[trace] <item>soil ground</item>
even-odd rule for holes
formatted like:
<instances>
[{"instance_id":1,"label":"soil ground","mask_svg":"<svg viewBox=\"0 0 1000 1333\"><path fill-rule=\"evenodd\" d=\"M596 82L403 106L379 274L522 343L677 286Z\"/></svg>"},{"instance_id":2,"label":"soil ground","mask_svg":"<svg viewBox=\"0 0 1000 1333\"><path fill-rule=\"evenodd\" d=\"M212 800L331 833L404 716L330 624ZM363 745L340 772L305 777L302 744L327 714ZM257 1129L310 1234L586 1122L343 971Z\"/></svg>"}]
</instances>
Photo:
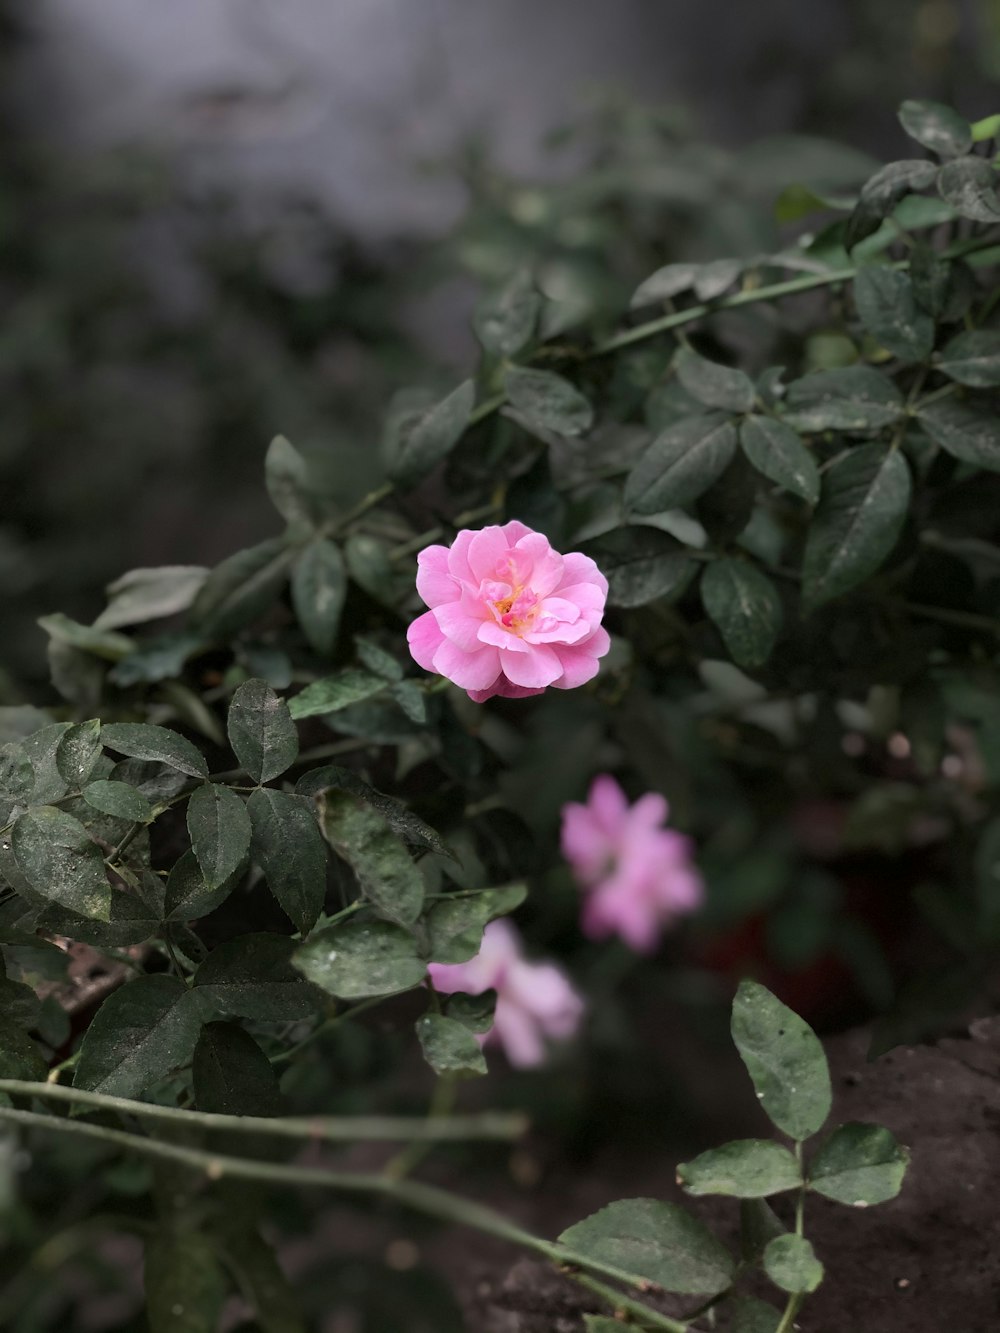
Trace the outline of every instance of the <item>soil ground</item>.
<instances>
[{"instance_id":1,"label":"soil ground","mask_svg":"<svg viewBox=\"0 0 1000 1333\"><path fill-rule=\"evenodd\" d=\"M795 1325L803 1333L1000 1333L1000 1018L974 1023L967 1036L944 1039L932 1046L896 1049L874 1063L866 1062L867 1034L858 1030L828 1042L836 1096L832 1124L854 1119L885 1124L911 1149L912 1162L898 1199L860 1213L815 1196L808 1203L806 1229L826 1267L826 1280L804 1307ZM584 1312L598 1309L591 1297L543 1263L515 1256L508 1246L463 1232L441 1237L430 1255L455 1285L465 1311L469 1333L581 1333ZM615 1198L642 1196L679 1200L672 1160L629 1151L624 1145L579 1173L555 1167L532 1192L511 1188L486 1201L548 1237ZM729 1236L735 1232L736 1203L716 1200L698 1209ZM691 1128L694 1152L720 1141ZM767 1133L752 1107L743 1133Z\"/></svg>"}]
</instances>

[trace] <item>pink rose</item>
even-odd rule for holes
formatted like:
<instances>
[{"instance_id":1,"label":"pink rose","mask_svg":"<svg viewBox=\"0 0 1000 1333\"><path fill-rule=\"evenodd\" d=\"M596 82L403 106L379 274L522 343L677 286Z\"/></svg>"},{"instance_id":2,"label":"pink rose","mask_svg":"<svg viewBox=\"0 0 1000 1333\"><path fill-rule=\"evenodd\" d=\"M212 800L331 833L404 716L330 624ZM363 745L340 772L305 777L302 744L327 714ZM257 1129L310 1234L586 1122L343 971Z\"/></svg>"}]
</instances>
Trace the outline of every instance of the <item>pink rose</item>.
<instances>
[{"instance_id":1,"label":"pink rose","mask_svg":"<svg viewBox=\"0 0 1000 1333\"><path fill-rule=\"evenodd\" d=\"M562 810L561 848L585 897L580 925L586 935L597 940L617 933L636 953L654 952L665 929L678 917L696 910L704 898L704 884L692 860L691 844L687 838L663 827L668 814L667 801L657 793L646 793L630 808L621 787L609 774L594 779L586 805L569 803Z\"/></svg>"},{"instance_id":2,"label":"pink rose","mask_svg":"<svg viewBox=\"0 0 1000 1333\"><path fill-rule=\"evenodd\" d=\"M476 995L495 988L497 993L494 1023L490 1032L479 1038L480 1042L494 1041L500 1044L511 1064L518 1067L536 1066L544 1062L546 1054L545 1038L567 1039L577 1030L583 1011L583 1002L563 972L552 963L531 963L523 957L520 936L511 921L500 919L487 924L479 953L467 962L456 964L430 963L428 970L435 989L446 994L457 992Z\"/></svg>"},{"instance_id":3,"label":"pink rose","mask_svg":"<svg viewBox=\"0 0 1000 1333\"><path fill-rule=\"evenodd\" d=\"M539 694L549 685L564 689L577 687L597 675L598 659L609 650L609 635L601 625L608 585L592 558L576 552L562 556L553 550L547 538L515 520L503 525L459 532L450 548L433 544L418 554L417 591L430 609L411 624L407 636L413 658L423 668L446 677L480 703L495 695L516 698Z\"/></svg>"}]
</instances>

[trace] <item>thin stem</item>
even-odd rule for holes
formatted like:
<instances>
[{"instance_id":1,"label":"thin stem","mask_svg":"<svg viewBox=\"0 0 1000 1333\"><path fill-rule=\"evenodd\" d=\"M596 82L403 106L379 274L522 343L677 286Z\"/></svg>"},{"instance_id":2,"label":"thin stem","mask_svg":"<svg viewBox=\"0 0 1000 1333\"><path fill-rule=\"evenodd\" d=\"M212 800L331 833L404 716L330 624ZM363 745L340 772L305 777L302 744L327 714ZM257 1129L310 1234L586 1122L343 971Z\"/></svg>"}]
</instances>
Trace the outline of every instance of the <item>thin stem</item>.
<instances>
[{"instance_id":1,"label":"thin stem","mask_svg":"<svg viewBox=\"0 0 1000 1333\"><path fill-rule=\"evenodd\" d=\"M599 357L670 330L677 329L711 314L813 289L849 281L857 275L857 267L852 266L828 273L803 275L777 283L741 291L715 302L706 302L667 314L619 333L597 344L586 353L588 358ZM908 267L905 260L889 266L897 269Z\"/></svg>"},{"instance_id":2,"label":"thin stem","mask_svg":"<svg viewBox=\"0 0 1000 1333\"><path fill-rule=\"evenodd\" d=\"M804 1237L804 1212L806 1191L804 1186L799 1189L796 1200L795 1213L795 1234L800 1237ZM801 1177L803 1170L803 1149L801 1141L796 1141L795 1146L795 1155Z\"/></svg>"},{"instance_id":3,"label":"thin stem","mask_svg":"<svg viewBox=\"0 0 1000 1333\"><path fill-rule=\"evenodd\" d=\"M321 1037L326 1035L342 1022L355 1017L359 1014L383 1002L388 997L378 996L362 1001L342 1013L334 1015L322 1022L298 1043L270 1057L272 1065L284 1063L294 1058L304 1049ZM336 920L347 915L364 904L359 901L350 905L330 920Z\"/></svg>"},{"instance_id":4,"label":"thin stem","mask_svg":"<svg viewBox=\"0 0 1000 1333\"><path fill-rule=\"evenodd\" d=\"M352 522L379 504L391 494L394 488L392 483L388 482L370 492L338 519L333 534L338 534L342 531Z\"/></svg>"},{"instance_id":5,"label":"thin stem","mask_svg":"<svg viewBox=\"0 0 1000 1333\"><path fill-rule=\"evenodd\" d=\"M190 986L192 981L183 970L181 966L172 942L165 934L160 938L164 945L170 961L172 969L178 978Z\"/></svg>"},{"instance_id":6,"label":"thin stem","mask_svg":"<svg viewBox=\"0 0 1000 1333\"><path fill-rule=\"evenodd\" d=\"M457 1092L457 1081L454 1076L442 1075L437 1078L424 1124L430 1124L447 1118L453 1109ZM413 1140L385 1166L385 1174L394 1180L400 1180L411 1174L427 1155L429 1148L429 1142Z\"/></svg>"},{"instance_id":7,"label":"thin stem","mask_svg":"<svg viewBox=\"0 0 1000 1333\"><path fill-rule=\"evenodd\" d=\"M0 1092L71 1104L156 1121L238 1133L261 1134L303 1141L350 1142L361 1140L388 1142L427 1142L490 1139L510 1140L519 1137L528 1128L525 1116L514 1113L488 1113L440 1118L432 1122L423 1117L331 1116L271 1118L210 1113L166 1107L55 1084L0 1079ZM56 1129L78 1123L39 1115L44 1126ZM128 1146L142 1145L151 1142L132 1134Z\"/></svg>"},{"instance_id":8,"label":"thin stem","mask_svg":"<svg viewBox=\"0 0 1000 1333\"><path fill-rule=\"evenodd\" d=\"M85 1137L151 1157L172 1161L204 1173L210 1180L243 1179L268 1184L326 1188L349 1194L382 1197L441 1221L475 1229L538 1254L557 1265L585 1269L642 1291L648 1284L643 1277L528 1232L491 1209L443 1189L410 1180L395 1181L383 1175L342 1172L312 1166L304 1167L256 1161L187 1147L77 1120L0 1106L0 1120L30 1128ZM672 1333L688 1333L684 1326L670 1322L643 1307L643 1318ZM20 1083L19 1087L33 1088L38 1085ZM1 1086L8 1086L15 1081L7 1080Z\"/></svg>"},{"instance_id":9,"label":"thin stem","mask_svg":"<svg viewBox=\"0 0 1000 1333\"><path fill-rule=\"evenodd\" d=\"M605 1283L584 1274L570 1272L567 1275L580 1286L598 1296L616 1312L620 1312L638 1320L647 1328L664 1330L668 1333L687 1333L689 1326L658 1312L654 1311L641 1302L637 1301Z\"/></svg>"},{"instance_id":10,"label":"thin stem","mask_svg":"<svg viewBox=\"0 0 1000 1333\"><path fill-rule=\"evenodd\" d=\"M802 1304L802 1298L800 1294L791 1294L789 1298L775 1333L790 1333L794 1326L794 1320Z\"/></svg>"},{"instance_id":11,"label":"thin stem","mask_svg":"<svg viewBox=\"0 0 1000 1333\"><path fill-rule=\"evenodd\" d=\"M332 758L342 754L352 752L372 746L374 742L364 738L347 738L347 739L318 746L301 752L289 767L294 768L318 759ZM215 782L231 782L241 777L249 776L243 768L236 768L211 774L209 780Z\"/></svg>"}]
</instances>

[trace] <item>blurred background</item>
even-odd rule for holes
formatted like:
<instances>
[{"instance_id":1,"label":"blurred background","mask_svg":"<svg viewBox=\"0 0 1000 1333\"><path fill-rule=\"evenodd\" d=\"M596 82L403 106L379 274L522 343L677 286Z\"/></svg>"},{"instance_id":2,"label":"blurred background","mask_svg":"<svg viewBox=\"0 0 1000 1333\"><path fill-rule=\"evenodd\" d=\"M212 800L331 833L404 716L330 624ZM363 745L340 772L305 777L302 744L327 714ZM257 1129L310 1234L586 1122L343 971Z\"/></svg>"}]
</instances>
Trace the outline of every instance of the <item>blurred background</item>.
<instances>
[{"instance_id":1,"label":"blurred background","mask_svg":"<svg viewBox=\"0 0 1000 1333\"><path fill-rule=\"evenodd\" d=\"M169 6L123 0L2 0L2 137L0 141L0 462L5 500L0 516L4 702L45 693L45 643L35 617L59 608L87 623L101 607L101 587L127 567L162 562L209 563L271 529L259 471L266 442L280 430L333 474L349 471L361 487L390 393L472 360L467 318L477 280L497 277L526 249L551 255L554 284L601 287L610 313L632 279L686 250L726 254L758 243L746 204L730 197L742 163L764 227L779 183L767 178L766 136L827 136L877 154L902 147L893 109L905 95L951 100L970 118L995 111L1000 57L999 0L774 0L750 8L722 0L547 0L491 0L173 0ZM823 150L802 139L803 175Z\"/></svg>"}]
</instances>

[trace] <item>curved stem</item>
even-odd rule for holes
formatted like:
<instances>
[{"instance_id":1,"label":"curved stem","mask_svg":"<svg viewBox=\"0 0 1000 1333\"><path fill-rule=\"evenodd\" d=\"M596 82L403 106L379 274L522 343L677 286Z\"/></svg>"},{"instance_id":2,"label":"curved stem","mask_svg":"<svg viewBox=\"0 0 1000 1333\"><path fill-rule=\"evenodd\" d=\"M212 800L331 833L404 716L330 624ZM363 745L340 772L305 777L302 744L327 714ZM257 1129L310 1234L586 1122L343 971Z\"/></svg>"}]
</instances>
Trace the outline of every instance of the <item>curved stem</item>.
<instances>
[{"instance_id":1,"label":"curved stem","mask_svg":"<svg viewBox=\"0 0 1000 1333\"><path fill-rule=\"evenodd\" d=\"M273 1118L219 1114L161 1106L56 1084L0 1079L0 1093L31 1097L133 1116L148 1120L230 1132L257 1134L308 1141L351 1142L360 1140L399 1142L428 1142L491 1139L509 1140L519 1137L528 1128L525 1116L515 1113L488 1113L444 1118L359 1116L353 1117L293 1117ZM58 1129L76 1123L38 1115L44 1126ZM151 1142L134 1135L129 1137L141 1145Z\"/></svg>"},{"instance_id":2,"label":"curved stem","mask_svg":"<svg viewBox=\"0 0 1000 1333\"><path fill-rule=\"evenodd\" d=\"M330 1189L349 1194L383 1197L441 1221L472 1228L527 1249L561 1267L579 1268L601 1275L626 1286L642 1290L648 1285L645 1278L528 1232L491 1209L437 1187L409 1180L396 1181L384 1175L343 1172L317 1167L302 1167L251 1160L187 1147L73 1119L59 1118L29 1111L0 1107L0 1121L88 1138L154 1158L173 1161L204 1174L209 1180L242 1179L268 1184ZM686 1326L641 1306L643 1321L665 1333L688 1333ZM29 1082L14 1088L38 1088ZM10 1087L15 1081L6 1079L1 1086ZM620 1301L620 1293L613 1292L614 1301ZM181 1113L187 1118L199 1113Z\"/></svg>"}]
</instances>

